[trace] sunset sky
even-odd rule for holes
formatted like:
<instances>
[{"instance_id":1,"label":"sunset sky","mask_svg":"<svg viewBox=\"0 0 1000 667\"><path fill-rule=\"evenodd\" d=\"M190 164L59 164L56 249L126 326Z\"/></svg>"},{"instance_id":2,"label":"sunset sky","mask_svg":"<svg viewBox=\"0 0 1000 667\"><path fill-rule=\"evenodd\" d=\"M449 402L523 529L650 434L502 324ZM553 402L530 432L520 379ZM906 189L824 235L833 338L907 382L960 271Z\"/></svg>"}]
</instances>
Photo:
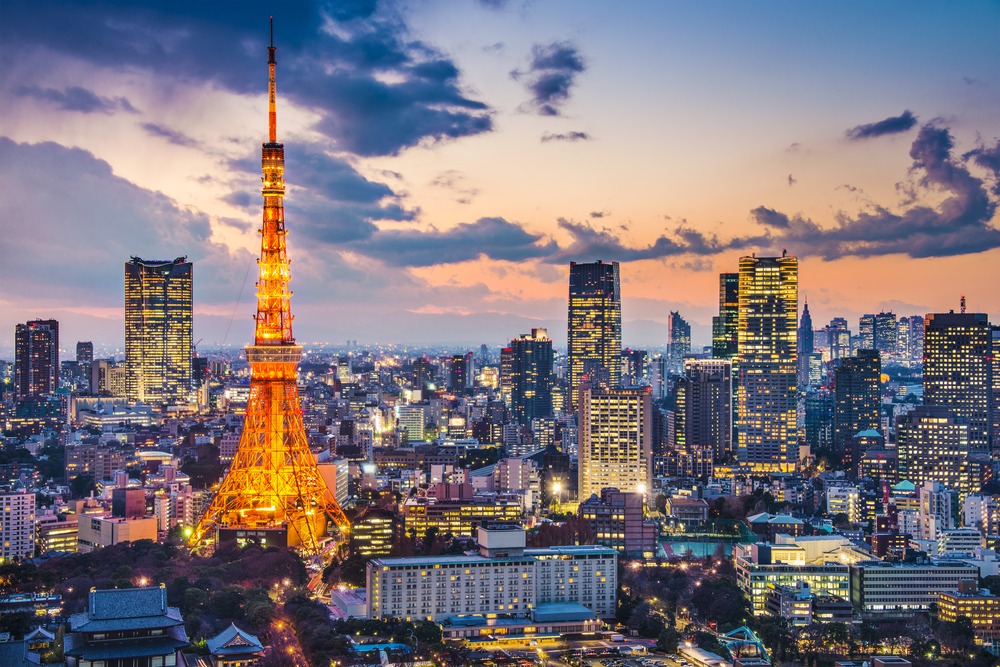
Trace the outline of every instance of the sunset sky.
<instances>
[{"instance_id":1,"label":"sunset sky","mask_svg":"<svg viewBox=\"0 0 1000 667\"><path fill-rule=\"evenodd\" d=\"M718 303L718 272L736 269L740 255L789 252L800 257L800 289L818 326L844 315L856 332L858 315L890 308L900 316L956 309L963 293L971 310L1000 321L1000 4L993 2L603 2L528 0L414 0L407 2L273 2L53 3L1 1L0 9L0 167L3 173L0 255L0 354L10 358L15 324L39 317L60 319L63 350L82 340L119 346L123 333L123 264L132 255L154 260L186 255L195 262L195 340L242 345L251 339L260 208L259 142L266 140L267 18L273 14L277 52L278 136L286 147L286 214L298 341L498 344L535 326L547 326L558 347L565 345L568 262L621 261L624 345L663 346L670 309L693 322L695 344L706 344Z\"/></svg>"}]
</instances>

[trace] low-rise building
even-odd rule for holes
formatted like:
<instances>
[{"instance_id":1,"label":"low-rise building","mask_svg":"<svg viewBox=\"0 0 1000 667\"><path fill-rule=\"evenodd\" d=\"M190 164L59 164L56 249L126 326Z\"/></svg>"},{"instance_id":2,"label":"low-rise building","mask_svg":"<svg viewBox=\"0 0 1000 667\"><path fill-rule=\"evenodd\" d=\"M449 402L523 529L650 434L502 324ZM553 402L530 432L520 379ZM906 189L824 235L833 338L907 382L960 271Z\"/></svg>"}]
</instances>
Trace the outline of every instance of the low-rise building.
<instances>
[{"instance_id":1,"label":"low-rise building","mask_svg":"<svg viewBox=\"0 0 1000 667\"><path fill-rule=\"evenodd\" d=\"M858 488L851 486L838 486L829 488L826 493L827 503L827 516L833 517L839 514L845 514L849 523L859 523L862 519L861 494Z\"/></svg>"},{"instance_id":2,"label":"low-rise building","mask_svg":"<svg viewBox=\"0 0 1000 667\"><path fill-rule=\"evenodd\" d=\"M613 488L606 488L601 490L601 498L594 495L579 505L578 517L589 522L594 534L596 543L613 548L627 555L650 558L655 555L657 548L658 524L653 521L645 521L643 494L635 492L623 492Z\"/></svg>"},{"instance_id":3,"label":"low-rise building","mask_svg":"<svg viewBox=\"0 0 1000 667\"><path fill-rule=\"evenodd\" d=\"M707 501L703 499L695 499L687 497L672 497L666 499L664 512L666 516L675 516L685 527L694 528L704 525L708 520L708 511L709 507Z\"/></svg>"},{"instance_id":4,"label":"low-rise building","mask_svg":"<svg viewBox=\"0 0 1000 667\"><path fill-rule=\"evenodd\" d=\"M116 517L92 517L80 516L78 523L78 552L83 553L89 553L103 547L126 542L133 542L145 539L156 541L158 528L157 518L152 516L138 519L128 519Z\"/></svg>"},{"instance_id":5,"label":"low-rise building","mask_svg":"<svg viewBox=\"0 0 1000 667\"><path fill-rule=\"evenodd\" d=\"M975 633L976 644L996 647L1000 642L1000 597L995 596L988 590L979 590L976 582L962 582L962 583L958 592L943 592L939 594L938 608L939 620L953 622L964 616L971 620Z\"/></svg>"},{"instance_id":6,"label":"low-rise building","mask_svg":"<svg viewBox=\"0 0 1000 667\"><path fill-rule=\"evenodd\" d=\"M957 561L939 561L935 563L892 563L881 561L864 561L850 565L850 581L851 601L866 619L907 618L918 612L928 612L932 603L936 603L940 592L958 592L963 580L978 580L979 568Z\"/></svg>"},{"instance_id":7,"label":"low-rise building","mask_svg":"<svg viewBox=\"0 0 1000 667\"><path fill-rule=\"evenodd\" d=\"M815 593L823 595L835 595L845 598L850 595L850 571L848 565L838 562L827 562L820 564L806 564L805 559L805 549L796 546L756 544L752 545L737 545L732 552L739 586L750 601L752 612L756 615L765 614L768 586L794 586L799 582L807 582ZM790 562L783 562L781 558L787 558Z\"/></svg>"},{"instance_id":8,"label":"low-rise building","mask_svg":"<svg viewBox=\"0 0 1000 667\"><path fill-rule=\"evenodd\" d=\"M407 535L414 534L422 538L430 528L436 527L439 535L474 536L478 528L498 524L519 524L523 515L520 497L515 495L485 494L473 494L471 484L442 484L427 490L435 494L408 498L403 505L404 530Z\"/></svg>"},{"instance_id":9,"label":"low-rise building","mask_svg":"<svg viewBox=\"0 0 1000 667\"><path fill-rule=\"evenodd\" d=\"M775 540L776 535L783 534L794 536L804 535L807 529L805 522L788 515L774 515L766 513L761 513L747 517L745 521L753 533L767 543Z\"/></svg>"},{"instance_id":10,"label":"low-rise building","mask_svg":"<svg viewBox=\"0 0 1000 667\"><path fill-rule=\"evenodd\" d=\"M398 535L400 522L394 511L370 505L365 511L354 518L351 523L350 546L350 553L361 557L367 560L374 558L388 556Z\"/></svg>"}]
</instances>

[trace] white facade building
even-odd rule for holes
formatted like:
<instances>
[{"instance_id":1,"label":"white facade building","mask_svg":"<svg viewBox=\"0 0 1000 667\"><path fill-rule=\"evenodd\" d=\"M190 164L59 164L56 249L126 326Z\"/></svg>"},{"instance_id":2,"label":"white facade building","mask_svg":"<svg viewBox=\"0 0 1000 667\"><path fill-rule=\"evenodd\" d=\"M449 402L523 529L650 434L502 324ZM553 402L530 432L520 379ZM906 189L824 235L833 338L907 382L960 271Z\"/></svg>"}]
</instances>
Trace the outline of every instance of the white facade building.
<instances>
[{"instance_id":1,"label":"white facade building","mask_svg":"<svg viewBox=\"0 0 1000 667\"><path fill-rule=\"evenodd\" d=\"M515 619L526 618L537 605L552 603L576 603L594 612L600 618L614 617L617 586L617 551L603 546L580 546L525 549L525 531L519 527L479 529L480 554L474 555L374 559L367 564L367 612L369 618L398 618L439 622L449 617L468 616L486 616Z\"/></svg>"},{"instance_id":2,"label":"white facade building","mask_svg":"<svg viewBox=\"0 0 1000 667\"><path fill-rule=\"evenodd\" d=\"M21 490L16 492L7 492L0 495L0 554L0 562L5 562L15 558L23 558L32 556L34 550L35 494Z\"/></svg>"}]
</instances>

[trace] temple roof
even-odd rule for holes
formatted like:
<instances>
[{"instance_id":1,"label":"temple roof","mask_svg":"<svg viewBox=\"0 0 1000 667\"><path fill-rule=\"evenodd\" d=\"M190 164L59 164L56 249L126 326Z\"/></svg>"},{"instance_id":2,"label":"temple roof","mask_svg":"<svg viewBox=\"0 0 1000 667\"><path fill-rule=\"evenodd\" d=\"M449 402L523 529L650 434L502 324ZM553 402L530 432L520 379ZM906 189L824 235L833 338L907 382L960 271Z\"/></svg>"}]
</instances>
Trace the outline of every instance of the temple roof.
<instances>
[{"instance_id":1,"label":"temple roof","mask_svg":"<svg viewBox=\"0 0 1000 667\"><path fill-rule=\"evenodd\" d=\"M212 655L251 653L262 652L264 649L257 637L243 631L231 623L231 625L216 636L205 641Z\"/></svg>"},{"instance_id":2,"label":"temple roof","mask_svg":"<svg viewBox=\"0 0 1000 667\"><path fill-rule=\"evenodd\" d=\"M167 594L164 586L128 589L91 590L89 594L89 604L88 611L71 616L70 622L73 632L96 632L118 630L130 630L152 628L166 628L184 624L179 609L167 606Z\"/></svg>"}]
</instances>

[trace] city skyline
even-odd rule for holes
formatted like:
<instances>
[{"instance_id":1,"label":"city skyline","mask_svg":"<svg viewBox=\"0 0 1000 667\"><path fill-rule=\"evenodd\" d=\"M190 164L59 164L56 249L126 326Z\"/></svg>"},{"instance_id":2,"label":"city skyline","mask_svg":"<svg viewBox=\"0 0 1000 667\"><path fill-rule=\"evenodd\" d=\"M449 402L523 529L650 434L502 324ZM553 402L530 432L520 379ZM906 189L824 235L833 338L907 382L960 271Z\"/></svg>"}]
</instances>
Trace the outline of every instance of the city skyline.
<instances>
[{"instance_id":1,"label":"city skyline","mask_svg":"<svg viewBox=\"0 0 1000 667\"><path fill-rule=\"evenodd\" d=\"M557 4L425 2L323 17L310 6L281 7L276 17L291 75L277 95L286 100L288 133L297 146L288 156L298 184L289 245L295 255L302 342L339 342L345 339L398 343L502 342L530 328L547 328L563 350L568 262L621 262L623 346L649 346L665 340L670 310L691 322L694 348L710 343L720 272L732 270L741 254L779 254L782 246L801 259L801 289L817 323L887 310L902 316L956 310L962 293L974 313L1000 311L996 210L999 120L988 111L1000 104L1000 77L986 65L1000 54L987 28L999 10L990 4L926 5L900 16L887 9L867 16L866 27L850 22L851 9L776 5L734 11L710 25L692 9L677 5L615 8L580 3L567 18ZM259 4L231 17L222 5L39 9L37 3L6 3L1 36L11 47L2 80L1 162L7 181L0 348L13 349L14 324L35 319L59 319L67 342L92 339L99 345L125 342L119 265L130 256L189 256L198 267L194 339L240 346L252 336L252 267L257 214L253 157L266 101L250 64L273 9ZM148 36L148 49L128 37L133 28ZM755 48L770 37L786 48ZM891 53L899 60L875 69ZM850 55L838 50L849 36Z\"/></svg>"}]
</instances>

